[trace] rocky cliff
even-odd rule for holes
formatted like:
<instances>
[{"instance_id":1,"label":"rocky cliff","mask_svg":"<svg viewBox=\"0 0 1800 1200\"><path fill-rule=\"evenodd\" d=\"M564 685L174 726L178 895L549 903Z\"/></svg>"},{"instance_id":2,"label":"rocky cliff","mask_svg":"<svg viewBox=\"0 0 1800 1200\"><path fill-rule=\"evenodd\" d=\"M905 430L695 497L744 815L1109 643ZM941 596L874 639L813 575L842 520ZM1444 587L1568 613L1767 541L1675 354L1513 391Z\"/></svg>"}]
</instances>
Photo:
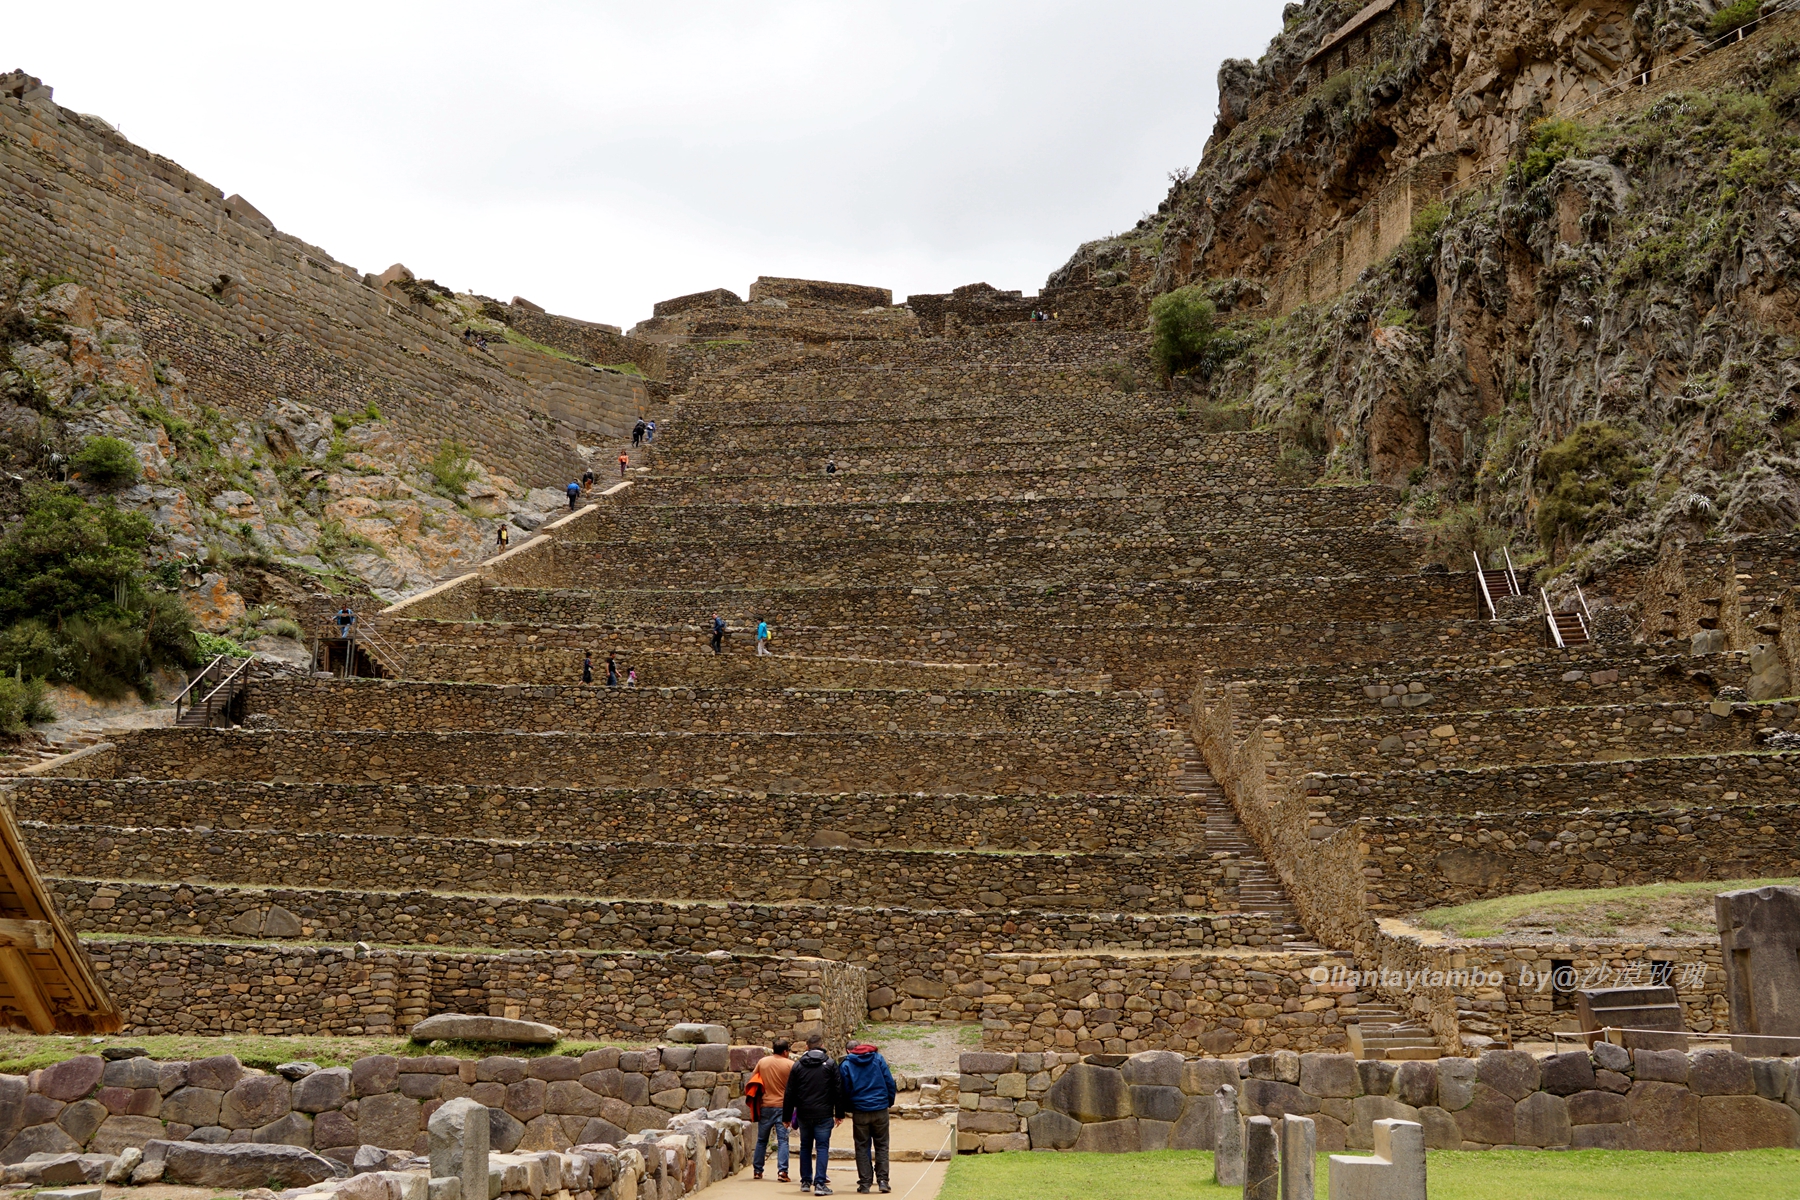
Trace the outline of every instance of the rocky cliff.
<instances>
[{"instance_id":1,"label":"rocky cliff","mask_svg":"<svg viewBox=\"0 0 1800 1200\"><path fill-rule=\"evenodd\" d=\"M1800 465L1790 452L1800 428L1794 294L1800 163L1800 21L1774 4L1718 12L1701 4L1452 0L1355 6L1317 1L1288 7L1285 27L1258 62L1228 62L1220 74L1219 119L1197 171L1179 172L1161 206L1125 236L1083 246L1050 282L1089 280L1151 296L1202 285L1226 313L1231 335L1206 387L1211 403L1245 409L1256 423L1282 429L1294 459L1314 458L1328 481L1372 480L1408 487L1408 519L1438 529L1447 559L1508 543L1553 574L1572 564L1582 578L1619 559L1707 533L1791 530L1800 514Z\"/></svg>"}]
</instances>

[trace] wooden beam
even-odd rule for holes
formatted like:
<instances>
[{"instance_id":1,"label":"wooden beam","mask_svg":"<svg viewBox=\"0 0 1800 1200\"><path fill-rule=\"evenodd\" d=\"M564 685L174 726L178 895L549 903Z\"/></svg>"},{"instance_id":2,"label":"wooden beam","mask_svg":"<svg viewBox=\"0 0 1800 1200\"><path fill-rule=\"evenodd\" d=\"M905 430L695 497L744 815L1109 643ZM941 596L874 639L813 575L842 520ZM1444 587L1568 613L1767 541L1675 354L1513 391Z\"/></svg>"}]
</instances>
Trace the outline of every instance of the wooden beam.
<instances>
[{"instance_id":1,"label":"wooden beam","mask_svg":"<svg viewBox=\"0 0 1800 1200\"><path fill-rule=\"evenodd\" d=\"M25 920L0 918L0 948L9 947L24 950L48 950L53 948L54 942L53 928L48 921Z\"/></svg>"},{"instance_id":2,"label":"wooden beam","mask_svg":"<svg viewBox=\"0 0 1800 1200\"><path fill-rule=\"evenodd\" d=\"M13 994L15 1004L35 1033L44 1034L55 1033L56 1022L47 999L41 989L34 971L21 950L9 947L0 948L0 978Z\"/></svg>"}]
</instances>

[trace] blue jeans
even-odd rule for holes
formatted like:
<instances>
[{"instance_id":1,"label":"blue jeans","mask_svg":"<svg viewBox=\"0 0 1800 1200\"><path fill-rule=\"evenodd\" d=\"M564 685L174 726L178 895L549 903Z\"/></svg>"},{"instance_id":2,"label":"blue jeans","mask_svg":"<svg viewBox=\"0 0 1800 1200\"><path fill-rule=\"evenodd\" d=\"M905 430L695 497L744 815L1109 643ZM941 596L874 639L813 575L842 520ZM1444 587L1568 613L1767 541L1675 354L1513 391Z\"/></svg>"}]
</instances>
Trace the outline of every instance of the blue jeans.
<instances>
[{"instance_id":1,"label":"blue jeans","mask_svg":"<svg viewBox=\"0 0 1800 1200\"><path fill-rule=\"evenodd\" d=\"M766 1154L771 1128L775 1133L777 1152L777 1164L779 1172L786 1173L789 1168L789 1128L781 1119L781 1108L777 1105L763 1107L757 1122L757 1139L753 1159L753 1171L758 1174L763 1172L766 1159Z\"/></svg>"},{"instance_id":2,"label":"blue jeans","mask_svg":"<svg viewBox=\"0 0 1800 1200\"><path fill-rule=\"evenodd\" d=\"M802 1117L799 1126L800 1139L799 1152L799 1166L802 1186L826 1185L830 1138L834 1121L828 1117L813 1122ZM816 1163L814 1156L816 1146Z\"/></svg>"}]
</instances>

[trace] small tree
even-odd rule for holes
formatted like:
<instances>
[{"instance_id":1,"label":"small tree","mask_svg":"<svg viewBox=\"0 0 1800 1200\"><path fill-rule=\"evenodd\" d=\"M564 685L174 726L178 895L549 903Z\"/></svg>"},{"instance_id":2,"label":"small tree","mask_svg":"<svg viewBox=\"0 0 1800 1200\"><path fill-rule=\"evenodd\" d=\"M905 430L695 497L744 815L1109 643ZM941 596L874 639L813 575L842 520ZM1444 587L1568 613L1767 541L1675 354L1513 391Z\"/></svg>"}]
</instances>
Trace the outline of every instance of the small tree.
<instances>
[{"instance_id":1,"label":"small tree","mask_svg":"<svg viewBox=\"0 0 1800 1200\"><path fill-rule=\"evenodd\" d=\"M1181 374L1208 364L1215 333L1215 308L1200 286L1188 286L1164 294L1153 301L1150 308L1153 359L1165 377Z\"/></svg>"},{"instance_id":2,"label":"small tree","mask_svg":"<svg viewBox=\"0 0 1800 1200\"><path fill-rule=\"evenodd\" d=\"M82 479L101 488L114 489L130 486L138 481L140 470L138 460L131 446L122 440L107 436L94 436L87 438L82 448L73 456L71 463Z\"/></svg>"}]
</instances>

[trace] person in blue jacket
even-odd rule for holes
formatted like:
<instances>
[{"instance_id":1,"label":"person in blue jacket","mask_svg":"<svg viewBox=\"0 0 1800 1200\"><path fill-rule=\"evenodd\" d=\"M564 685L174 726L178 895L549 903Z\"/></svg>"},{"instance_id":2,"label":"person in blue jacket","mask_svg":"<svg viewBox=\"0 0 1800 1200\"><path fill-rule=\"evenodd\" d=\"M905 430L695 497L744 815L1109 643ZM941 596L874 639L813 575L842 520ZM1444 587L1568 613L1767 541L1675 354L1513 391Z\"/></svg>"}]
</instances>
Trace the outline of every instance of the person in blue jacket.
<instances>
[{"instance_id":1,"label":"person in blue jacket","mask_svg":"<svg viewBox=\"0 0 1800 1200\"><path fill-rule=\"evenodd\" d=\"M863 1042L851 1046L839 1065L840 1094L852 1120L859 1193L868 1193L874 1183L882 1194L890 1192L889 1171L889 1112L896 1099L896 1084L888 1065L875 1044Z\"/></svg>"}]
</instances>

